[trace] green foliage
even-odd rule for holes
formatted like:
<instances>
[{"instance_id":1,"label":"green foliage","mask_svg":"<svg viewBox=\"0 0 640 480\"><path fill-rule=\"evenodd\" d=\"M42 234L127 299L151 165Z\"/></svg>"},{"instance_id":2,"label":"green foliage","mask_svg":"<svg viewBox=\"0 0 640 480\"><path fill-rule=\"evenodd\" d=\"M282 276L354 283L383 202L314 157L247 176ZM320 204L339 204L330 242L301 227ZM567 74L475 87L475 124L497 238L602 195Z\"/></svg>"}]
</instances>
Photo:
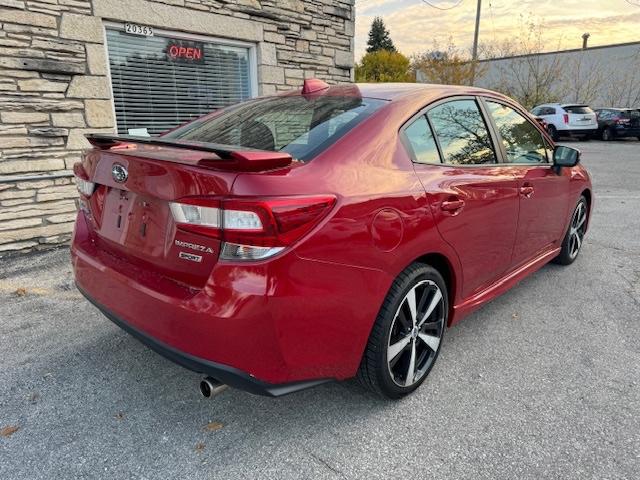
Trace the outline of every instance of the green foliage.
<instances>
[{"instance_id":1,"label":"green foliage","mask_svg":"<svg viewBox=\"0 0 640 480\"><path fill-rule=\"evenodd\" d=\"M397 51L390 37L389 31L387 30L381 17L375 17L374 19L368 36L367 47L366 51L369 53L381 50L385 50L393 52Z\"/></svg>"},{"instance_id":2,"label":"green foliage","mask_svg":"<svg viewBox=\"0 0 640 480\"><path fill-rule=\"evenodd\" d=\"M447 44L442 48L435 40L432 49L416 54L412 55L412 68L419 80L427 83L431 83L451 85L472 85L474 77L483 75L483 67L476 61L472 60L462 52L453 44L453 40L450 38Z\"/></svg>"},{"instance_id":3,"label":"green foliage","mask_svg":"<svg viewBox=\"0 0 640 480\"><path fill-rule=\"evenodd\" d=\"M415 82L414 76L410 69L410 62L407 57L398 52L382 50L365 54L355 68L355 77L357 82Z\"/></svg>"}]
</instances>

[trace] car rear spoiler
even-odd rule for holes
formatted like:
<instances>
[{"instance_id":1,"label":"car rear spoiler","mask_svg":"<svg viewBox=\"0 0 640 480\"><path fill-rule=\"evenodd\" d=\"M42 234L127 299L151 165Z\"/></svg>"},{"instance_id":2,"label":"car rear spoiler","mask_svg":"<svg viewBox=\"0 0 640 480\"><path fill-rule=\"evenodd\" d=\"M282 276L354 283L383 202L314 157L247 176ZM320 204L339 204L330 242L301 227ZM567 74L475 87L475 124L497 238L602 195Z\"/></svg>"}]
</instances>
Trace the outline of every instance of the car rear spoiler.
<instances>
[{"instance_id":1,"label":"car rear spoiler","mask_svg":"<svg viewBox=\"0 0 640 480\"><path fill-rule=\"evenodd\" d=\"M261 150L246 148L237 149L237 147L204 142L185 141L173 139L167 139L160 137L143 137L128 135L94 134L85 134L87 139L93 146L102 150L108 150L115 146L119 146L139 144L150 145L194 151L200 151L215 154L216 158L209 156L197 161L195 165L219 170L253 172L264 171L289 166L293 161L292 155L284 152ZM117 153L126 153L126 151L120 151Z\"/></svg>"}]
</instances>

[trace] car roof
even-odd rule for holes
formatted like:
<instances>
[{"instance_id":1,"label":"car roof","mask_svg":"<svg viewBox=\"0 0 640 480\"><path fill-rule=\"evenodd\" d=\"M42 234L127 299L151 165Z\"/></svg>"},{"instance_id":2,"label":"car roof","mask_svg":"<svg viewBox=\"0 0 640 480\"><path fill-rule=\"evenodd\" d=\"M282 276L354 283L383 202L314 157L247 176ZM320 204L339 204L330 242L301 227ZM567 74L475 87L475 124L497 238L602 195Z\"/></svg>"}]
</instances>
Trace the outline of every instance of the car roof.
<instances>
[{"instance_id":1,"label":"car roof","mask_svg":"<svg viewBox=\"0 0 640 480\"><path fill-rule=\"evenodd\" d=\"M357 83L355 84L343 84L330 86L326 93L332 95L342 95L349 96L354 95L356 87L362 97L374 98L393 101L395 100L406 99L418 95L422 96L426 95L436 97L443 97L455 95L474 95L489 94L493 96L505 97L499 93L478 87L454 85L449 85L418 83Z\"/></svg>"}]
</instances>

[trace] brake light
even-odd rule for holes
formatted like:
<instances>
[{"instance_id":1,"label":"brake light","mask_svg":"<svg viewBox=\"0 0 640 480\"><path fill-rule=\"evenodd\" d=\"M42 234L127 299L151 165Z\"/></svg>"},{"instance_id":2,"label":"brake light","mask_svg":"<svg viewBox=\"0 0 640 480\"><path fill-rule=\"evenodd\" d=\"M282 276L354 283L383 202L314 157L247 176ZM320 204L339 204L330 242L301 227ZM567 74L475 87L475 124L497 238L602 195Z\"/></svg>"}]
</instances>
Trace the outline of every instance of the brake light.
<instances>
[{"instance_id":1,"label":"brake light","mask_svg":"<svg viewBox=\"0 0 640 480\"><path fill-rule=\"evenodd\" d=\"M186 198L170 204L171 211L179 229L208 236L222 240L221 259L250 260L269 258L299 240L323 219L337 200L332 196L314 196L312 197L240 198L221 199L201 197Z\"/></svg>"},{"instance_id":2,"label":"brake light","mask_svg":"<svg viewBox=\"0 0 640 480\"><path fill-rule=\"evenodd\" d=\"M563 120L565 124L568 124L569 122L569 115L567 114L563 114Z\"/></svg>"},{"instance_id":3,"label":"brake light","mask_svg":"<svg viewBox=\"0 0 640 480\"><path fill-rule=\"evenodd\" d=\"M76 186L80 194L86 197L90 197L93 193L95 189L95 183L89 181L88 176L81 163L75 163L73 169L75 178Z\"/></svg>"}]
</instances>

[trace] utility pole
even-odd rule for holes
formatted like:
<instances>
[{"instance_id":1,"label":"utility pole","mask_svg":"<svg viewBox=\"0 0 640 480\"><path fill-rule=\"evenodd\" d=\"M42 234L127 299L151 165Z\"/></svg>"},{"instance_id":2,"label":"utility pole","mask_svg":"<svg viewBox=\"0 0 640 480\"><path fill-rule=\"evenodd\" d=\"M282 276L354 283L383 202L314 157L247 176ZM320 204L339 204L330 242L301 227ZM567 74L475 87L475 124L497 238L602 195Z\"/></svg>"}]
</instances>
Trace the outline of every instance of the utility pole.
<instances>
[{"instance_id":1,"label":"utility pole","mask_svg":"<svg viewBox=\"0 0 640 480\"><path fill-rule=\"evenodd\" d=\"M477 5L476 18L475 25L474 40L473 44L472 57L472 65L471 84L473 85L475 81L476 68L476 64L478 60L478 47L479 33L481 10L481 0L477 0Z\"/></svg>"}]
</instances>

